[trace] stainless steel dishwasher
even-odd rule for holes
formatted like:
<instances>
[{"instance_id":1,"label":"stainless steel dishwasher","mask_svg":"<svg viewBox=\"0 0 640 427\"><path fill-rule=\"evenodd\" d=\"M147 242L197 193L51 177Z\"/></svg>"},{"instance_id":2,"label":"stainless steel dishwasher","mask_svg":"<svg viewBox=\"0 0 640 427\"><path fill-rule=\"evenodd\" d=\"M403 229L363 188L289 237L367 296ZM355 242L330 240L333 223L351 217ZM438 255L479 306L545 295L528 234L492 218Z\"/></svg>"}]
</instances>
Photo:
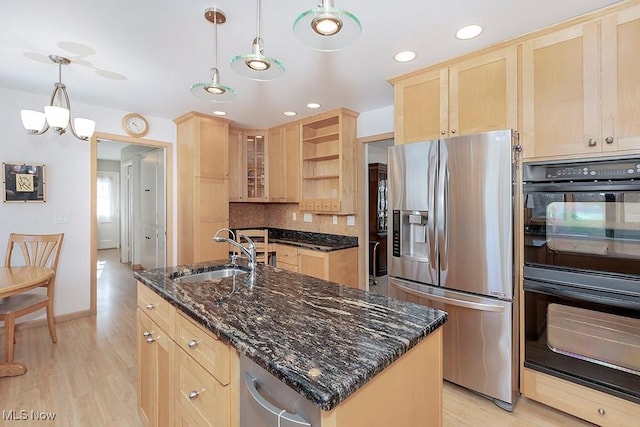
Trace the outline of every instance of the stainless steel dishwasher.
<instances>
[{"instance_id":1,"label":"stainless steel dishwasher","mask_svg":"<svg viewBox=\"0 0 640 427\"><path fill-rule=\"evenodd\" d=\"M320 427L321 413L319 408L242 354L240 358L241 378L240 416L240 427Z\"/></svg>"}]
</instances>

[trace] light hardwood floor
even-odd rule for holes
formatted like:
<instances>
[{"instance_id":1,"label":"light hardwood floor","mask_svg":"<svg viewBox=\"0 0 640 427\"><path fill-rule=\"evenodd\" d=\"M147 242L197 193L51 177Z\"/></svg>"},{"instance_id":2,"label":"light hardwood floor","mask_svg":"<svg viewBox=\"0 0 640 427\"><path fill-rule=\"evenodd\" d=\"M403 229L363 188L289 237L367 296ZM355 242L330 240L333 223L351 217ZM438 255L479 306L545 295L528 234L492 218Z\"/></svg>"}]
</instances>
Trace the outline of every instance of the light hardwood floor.
<instances>
[{"instance_id":1,"label":"light hardwood floor","mask_svg":"<svg viewBox=\"0 0 640 427\"><path fill-rule=\"evenodd\" d=\"M128 266L119 263L116 250L99 251L98 280L98 315L57 324L58 344L51 344L46 326L18 331L15 359L27 364L28 372L25 376L0 379L0 426L20 426L137 427L142 425L137 414L135 311L136 301L135 284ZM488 400L452 384L444 383L444 425L448 427L459 426L585 426L589 424L527 399L520 399L513 414L503 411ZM32 411L53 412L57 415L55 421L36 421L31 419ZM23 409L29 419L25 421L6 421L5 416L13 410L18 418ZM427 427L429 422L406 427Z\"/></svg>"}]
</instances>

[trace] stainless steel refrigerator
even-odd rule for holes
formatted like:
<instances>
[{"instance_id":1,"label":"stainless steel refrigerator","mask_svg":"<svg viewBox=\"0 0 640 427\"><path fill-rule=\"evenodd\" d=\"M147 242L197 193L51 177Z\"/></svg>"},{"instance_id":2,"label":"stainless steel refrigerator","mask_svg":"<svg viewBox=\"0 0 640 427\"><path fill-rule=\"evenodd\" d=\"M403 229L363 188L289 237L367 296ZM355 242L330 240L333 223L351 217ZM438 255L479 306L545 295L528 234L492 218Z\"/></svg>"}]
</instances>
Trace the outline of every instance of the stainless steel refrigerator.
<instances>
[{"instance_id":1,"label":"stainless steel refrigerator","mask_svg":"<svg viewBox=\"0 0 640 427\"><path fill-rule=\"evenodd\" d=\"M492 399L502 408L512 410L516 400L518 379L517 308L514 302L513 245L513 148L516 144L514 132L505 130L390 147L388 169L388 212L391 249L388 253L388 267L389 295L448 311L448 320L444 327L444 379L480 393Z\"/></svg>"}]
</instances>

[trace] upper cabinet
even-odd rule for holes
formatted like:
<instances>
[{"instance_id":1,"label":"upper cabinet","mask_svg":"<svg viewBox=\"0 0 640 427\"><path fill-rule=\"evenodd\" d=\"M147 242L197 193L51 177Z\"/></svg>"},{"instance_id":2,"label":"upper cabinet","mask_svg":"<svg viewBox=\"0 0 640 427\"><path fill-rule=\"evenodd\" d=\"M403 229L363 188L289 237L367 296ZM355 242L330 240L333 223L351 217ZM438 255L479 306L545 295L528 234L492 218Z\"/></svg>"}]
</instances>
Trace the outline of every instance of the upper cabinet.
<instances>
[{"instance_id":1,"label":"upper cabinet","mask_svg":"<svg viewBox=\"0 0 640 427\"><path fill-rule=\"evenodd\" d=\"M395 121L395 144L400 144L502 129L517 129L517 48L512 46L453 62L446 67L431 69L392 80L394 85Z\"/></svg>"},{"instance_id":2,"label":"upper cabinet","mask_svg":"<svg viewBox=\"0 0 640 427\"><path fill-rule=\"evenodd\" d=\"M293 123L270 129L268 139L268 152L267 156L268 170L268 183L269 187L268 200L271 202L298 202L300 166L300 127L299 123Z\"/></svg>"},{"instance_id":3,"label":"upper cabinet","mask_svg":"<svg viewBox=\"0 0 640 427\"><path fill-rule=\"evenodd\" d=\"M593 21L567 28L523 43L522 57L523 145L525 158L597 155L640 148L640 75L635 58L640 49L640 6L634 6Z\"/></svg>"},{"instance_id":4,"label":"upper cabinet","mask_svg":"<svg viewBox=\"0 0 640 427\"><path fill-rule=\"evenodd\" d=\"M230 166L229 177L229 202L266 202L268 198L268 186L266 157L267 143L267 132L263 130L242 130L230 127L229 134L229 162Z\"/></svg>"},{"instance_id":5,"label":"upper cabinet","mask_svg":"<svg viewBox=\"0 0 640 427\"><path fill-rule=\"evenodd\" d=\"M211 116L191 112L173 120L177 125L177 158L178 180L177 184L178 228L178 264L186 264L228 257L228 246L213 242L212 237L219 228L228 227L228 149L229 127L228 121Z\"/></svg>"},{"instance_id":6,"label":"upper cabinet","mask_svg":"<svg viewBox=\"0 0 640 427\"><path fill-rule=\"evenodd\" d=\"M301 122L301 183L299 209L305 211L348 214L354 213L356 206L355 194L356 176L356 121L358 113L345 109L339 109L311 117Z\"/></svg>"}]
</instances>

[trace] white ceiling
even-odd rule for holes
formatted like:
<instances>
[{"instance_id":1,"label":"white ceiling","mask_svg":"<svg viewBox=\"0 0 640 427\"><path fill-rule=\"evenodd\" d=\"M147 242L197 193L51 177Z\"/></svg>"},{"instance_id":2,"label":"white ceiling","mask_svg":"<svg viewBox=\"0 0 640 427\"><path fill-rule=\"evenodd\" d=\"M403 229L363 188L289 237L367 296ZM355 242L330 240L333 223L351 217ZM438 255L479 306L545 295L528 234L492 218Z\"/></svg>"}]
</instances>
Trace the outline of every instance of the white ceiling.
<instances>
[{"instance_id":1,"label":"white ceiling","mask_svg":"<svg viewBox=\"0 0 640 427\"><path fill-rule=\"evenodd\" d=\"M618 2L614 0L398 0L387 2L367 0L335 0L335 5L359 16L363 26L362 36L349 49L331 53L315 51L303 45L293 34L292 25L298 14L315 6L317 0L262 0L262 36L266 55L280 60L286 67L286 74L277 81L262 82L245 79L231 70L230 61L233 56L250 52L250 45L256 31L256 0L250 0L118 0L100 1L74 0L3 0L0 10L0 86L42 94L43 105L47 103L57 77L57 68L46 56L52 54L69 57L73 63L63 69L63 82L67 85L72 104L76 101L172 119L192 110L210 114L215 109L227 110L229 119L242 126L265 128L292 121L281 113L292 109L302 117L315 113L304 106L309 102L322 103L321 111L343 106L362 112L393 105L393 91L388 79L549 25ZM219 27L218 65L222 84L237 89L238 97L234 102L213 104L193 97L189 90L192 83L209 81L209 70L213 63L213 26L204 19L203 10L214 5L225 12L228 21ZM468 23L479 23L486 28L479 38L467 41L456 40L453 35L458 28ZM416 50L418 58L410 63L401 64L393 61L393 54L406 49ZM24 108L43 108L33 105Z\"/></svg>"}]
</instances>

